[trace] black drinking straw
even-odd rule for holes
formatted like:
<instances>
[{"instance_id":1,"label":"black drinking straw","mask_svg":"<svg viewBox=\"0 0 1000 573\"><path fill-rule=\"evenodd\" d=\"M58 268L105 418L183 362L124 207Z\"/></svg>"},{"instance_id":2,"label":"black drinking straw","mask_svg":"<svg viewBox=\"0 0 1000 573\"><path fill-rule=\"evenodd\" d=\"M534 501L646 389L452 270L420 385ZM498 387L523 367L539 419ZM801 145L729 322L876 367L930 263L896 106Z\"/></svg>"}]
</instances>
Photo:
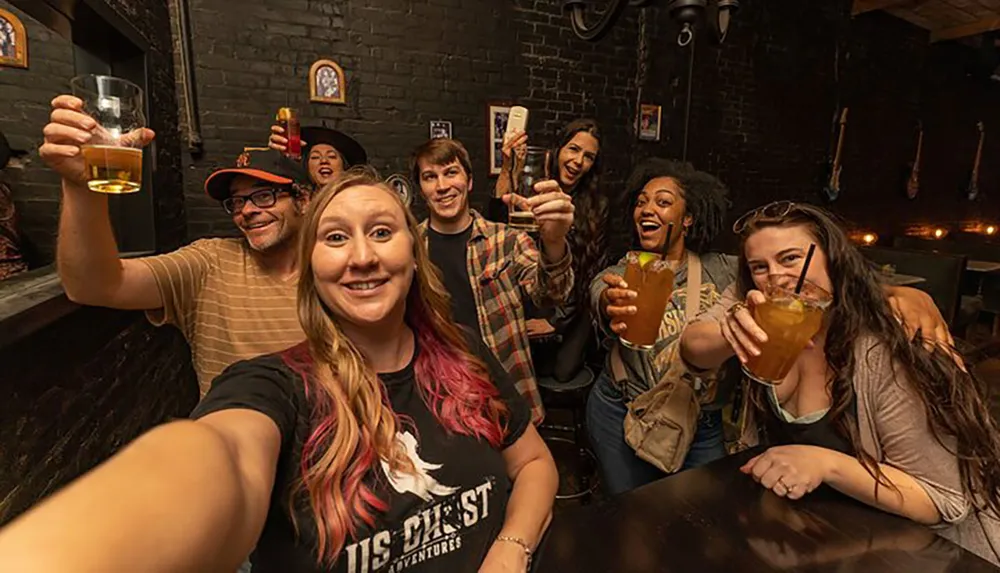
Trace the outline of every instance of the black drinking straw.
<instances>
[{"instance_id":1,"label":"black drinking straw","mask_svg":"<svg viewBox=\"0 0 1000 573\"><path fill-rule=\"evenodd\" d=\"M674 227L674 223L672 222L668 224L665 240L662 248L661 259L665 261L667 260L668 252L670 248L670 241L672 236L672 232Z\"/></svg>"},{"instance_id":2,"label":"black drinking straw","mask_svg":"<svg viewBox=\"0 0 1000 573\"><path fill-rule=\"evenodd\" d=\"M811 243L806 256L801 273L798 279L794 292L797 295L801 294L807 272L815 251L816 247L815 243Z\"/></svg>"}]
</instances>

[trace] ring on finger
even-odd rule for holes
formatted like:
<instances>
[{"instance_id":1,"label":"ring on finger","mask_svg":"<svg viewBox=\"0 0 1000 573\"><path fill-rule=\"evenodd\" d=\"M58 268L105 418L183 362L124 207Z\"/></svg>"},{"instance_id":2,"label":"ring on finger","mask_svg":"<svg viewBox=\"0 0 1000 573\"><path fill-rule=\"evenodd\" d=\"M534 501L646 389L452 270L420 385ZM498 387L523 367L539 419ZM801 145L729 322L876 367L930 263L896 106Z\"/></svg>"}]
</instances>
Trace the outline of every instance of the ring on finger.
<instances>
[{"instance_id":1,"label":"ring on finger","mask_svg":"<svg viewBox=\"0 0 1000 573\"><path fill-rule=\"evenodd\" d=\"M738 312L747 308L743 302L737 302L729 308L728 313L730 316L734 315Z\"/></svg>"}]
</instances>

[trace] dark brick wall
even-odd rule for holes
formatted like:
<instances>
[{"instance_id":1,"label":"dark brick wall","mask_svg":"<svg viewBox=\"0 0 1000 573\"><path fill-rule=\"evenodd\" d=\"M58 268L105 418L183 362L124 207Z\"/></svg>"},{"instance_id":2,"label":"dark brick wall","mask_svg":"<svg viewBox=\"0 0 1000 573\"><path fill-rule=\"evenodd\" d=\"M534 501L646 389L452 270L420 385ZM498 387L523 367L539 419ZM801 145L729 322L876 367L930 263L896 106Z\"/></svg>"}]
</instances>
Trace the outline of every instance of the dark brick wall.
<instances>
[{"instance_id":1,"label":"dark brick wall","mask_svg":"<svg viewBox=\"0 0 1000 573\"><path fill-rule=\"evenodd\" d=\"M28 41L29 69L0 68L0 128L13 148L31 153L27 167L22 170L6 169L7 174L12 183L20 229L30 248L26 249L33 267L42 266L51 262L54 254L54 236L57 224L59 193L59 178L46 168L36 154L42 138L41 128L48 121L51 100L55 94L66 91L74 71L72 43L12 6L7 0L0 0L0 7L15 14L24 24Z\"/></svg>"},{"instance_id":2,"label":"dark brick wall","mask_svg":"<svg viewBox=\"0 0 1000 573\"><path fill-rule=\"evenodd\" d=\"M81 307L33 334L0 349L0 451L0 525L98 463L146 429L173 416L186 416L197 400L197 385L187 346L177 329L151 327L140 313ZM29 36L30 71L0 69L0 125L16 147L31 150L32 164L14 185L20 213L28 219L26 229L47 240L50 254L59 201L58 180L44 170L36 154L52 96L65 89L74 69L71 47L65 39L24 17ZM162 251L182 242L185 230L169 16L165 0L108 0L110 5L137 28L151 46L146 65L150 90L150 124L157 132L154 189L157 245Z\"/></svg>"},{"instance_id":3,"label":"dark brick wall","mask_svg":"<svg viewBox=\"0 0 1000 573\"><path fill-rule=\"evenodd\" d=\"M227 0L191 1L196 82L205 144L204 156L185 160L190 238L232 232L232 224L217 204L205 198L201 184L214 167L231 161L244 145L264 145L276 108L288 104L299 108L307 121L327 120L330 125L356 136L367 148L372 164L385 172L404 171L410 150L428 137L428 121L438 119L453 121L453 135L464 142L472 153L475 175L473 205L483 206L494 182L487 177L486 102L503 100L528 106L531 111L529 130L537 143L550 143L558 126L584 115L596 116L604 128L611 180L620 179L627 166L634 92L635 19L633 14L610 36L596 45L575 39L561 10L561 0L519 0L512 2L484 2L477 0L350 2L343 0L252 0L235 11ZM320 56L336 59L345 69L349 86L347 106L308 104L308 69ZM415 210L421 215L426 211L419 201Z\"/></svg>"},{"instance_id":4,"label":"dark brick wall","mask_svg":"<svg viewBox=\"0 0 1000 573\"><path fill-rule=\"evenodd\" d=\"M1000 146L998 135L987 135L980 186L988 196L973 205L961 195L977 143L976 120L1000 128L1000 85L970 76L968 63L976 57L971 47L953 43L929 44L928 32L880 11L850 18L850 1L806 2L792 0L746 3L726 44L719 48L703 41L696 49L689 159L701 168L716 173L731 186L734 204L731 219L752 207L782 198L825 203L820 193L831 139L831 121L839 102L850 107L845 149L844 192L830 208L852 223L888 236L912 224L950 224L977 217L1000 219L1000 165L989 160ZM664 142L640 145L640 152L680 156L688 55L669 48L655 55L648 88L664 106ZM915 151L917 119L923 119L925 136L920 195L912 202L905 197L904 178ZM833 69L838 42L842 57L839 86ZM657 32L662 35L668 26L660 12ZM665 47L672 38L657 39Z\"/></svg>"},{"instance_id":5,"label":"dark brick wall","mask_svg":"<svg viewBox=\"0 0 1000 573\"><path fill-rule=\"evenodd\" d=\"M0 403L0 490L0 526L9 521L37 501L88 470L147 429L171 417L183 417L193 408L199 393L186 342L175 328L154 328L139 313L85 307L25 339L0 349L4 398Z\"/></svg>"}]
</instances>

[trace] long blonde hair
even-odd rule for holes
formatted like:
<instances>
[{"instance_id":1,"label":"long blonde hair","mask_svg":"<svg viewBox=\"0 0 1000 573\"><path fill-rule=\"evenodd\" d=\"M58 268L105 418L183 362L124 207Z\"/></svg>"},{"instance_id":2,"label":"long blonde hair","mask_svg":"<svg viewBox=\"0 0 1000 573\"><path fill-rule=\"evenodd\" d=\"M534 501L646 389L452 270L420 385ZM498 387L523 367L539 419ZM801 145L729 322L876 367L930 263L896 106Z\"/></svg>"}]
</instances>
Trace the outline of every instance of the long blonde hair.
<instances>
[{"instance_id":1,"label":"long blonde hair","mask_svg":"<svg viewBox=\"0 0 1000 573\"><path fill-rule=\"evenodd\" d=\"M310 434L303 447L298 483L292 488L290 507L294 508L299 497L307 497L316 522L318 561L333 563L343 548L348 534L355 538L359 524L374 525L374 513L388 508L363 481L381 460L385 460L393 471L414 472L413 464L398 445L396 435L400 420L392 409L383 385L360 351L343 332L331 312L318 295L311 261L321 216L331 200L344 190L359 186L374 186L391 195L405 215L408 231L413 238L416 271L407 296L405 318L420 348L414 367L420 395L442 425L450 432L484 439L497 449L505 432L505 410L484 363L470 353L464 337L451 319L447 293L429 258L416 221L396 192L382 181L371 167L354 167L326 186L310 203L301 232L299 247L298 317L308 340L283 354L286 363L303 376L310 413Z\"/></svg>"}]
</instances>

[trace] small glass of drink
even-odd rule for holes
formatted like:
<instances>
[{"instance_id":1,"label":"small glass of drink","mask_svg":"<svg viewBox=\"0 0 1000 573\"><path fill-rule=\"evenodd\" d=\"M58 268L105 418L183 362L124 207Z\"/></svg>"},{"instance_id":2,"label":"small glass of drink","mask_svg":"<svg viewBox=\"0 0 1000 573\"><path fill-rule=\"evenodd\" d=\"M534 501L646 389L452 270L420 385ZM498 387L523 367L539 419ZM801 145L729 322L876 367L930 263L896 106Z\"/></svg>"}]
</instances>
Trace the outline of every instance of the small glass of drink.
<instances>
[{"instance_id":1,"label":"small glass of drink","mask_svg":"<svg viewBox=\"0 0 1000 573\"><path fill-rule=\"evenodd\" d=\"M770 275L763 290L767 300L755 307L753 314L755 322L767 335L768 341L762 345L758 356L751 356L743 367L744 372L755 381L769 385L777 385L783 381L811 338L817 334L822 326L825 311L832 302L832 296L820 287L804 280L800 291L796 293L798 277L786 275Z\"/></svg>"},{"instance_id":2,"label":"small glass of drink","mask_svg":"<svg viewBox=\"0 0 1000 573\"><path fill-rule=\"evenodd\" d=\"M549 170L549 149L542 147L528 146L521 168L516 172L513 178L514 193L523 197L527 198L535 194L534 185L539 182L550 179ZM524 210L516 204L512 204L509 209L509 226L531 232L537 231L538 227L533 214L530 210Z\"/></svg>"},{"instance_id":3,"label":"small glass of drink","mask_svg":"<svg viewBox=\"0 0 1000 573\"><path fill-rule=\"evenodd\" d=\"M647 351L653 348L658 337L660 327L667 304L672 294L675 275L675 263L665 260L660 254L638 251L630 251L626 257L626 267L624 279L630 289L638 293L632 304L637 308L637 313L625 318L626 330L620 340L626 347L636 350Z\"/></svg>"},{"instance_id":4,"label":"small glass of drink","mask_svg":"<svg viewBox=\"0 0 1000 573\"><path fill-rule=\"evenodd\" d=\"M90 143L81 147L86 166L88 188L92 191L113 194L133 193L140 190L142 179L142 142L140 137L125 137L135 130L145 127L143 90L134 84L119 78L101 75L83 75L71 79L72 93L83 101L84 109L98 124Z\"/></svg>"},{"instance_id":5,"label":"small glass of drink","mask_svg":"<svg viewBox=\"0 0 1000 573\"><path fill-rule=\"evenodd\" d=\"M277 113L276 120L279 126L283 128L285 137L288 141L285 153L288 156L297 160L301 158L302 151L301 140L301 132L300 123L296 112L293 108L285 107L281 107Z\"/></svg>"}]
</instances>

